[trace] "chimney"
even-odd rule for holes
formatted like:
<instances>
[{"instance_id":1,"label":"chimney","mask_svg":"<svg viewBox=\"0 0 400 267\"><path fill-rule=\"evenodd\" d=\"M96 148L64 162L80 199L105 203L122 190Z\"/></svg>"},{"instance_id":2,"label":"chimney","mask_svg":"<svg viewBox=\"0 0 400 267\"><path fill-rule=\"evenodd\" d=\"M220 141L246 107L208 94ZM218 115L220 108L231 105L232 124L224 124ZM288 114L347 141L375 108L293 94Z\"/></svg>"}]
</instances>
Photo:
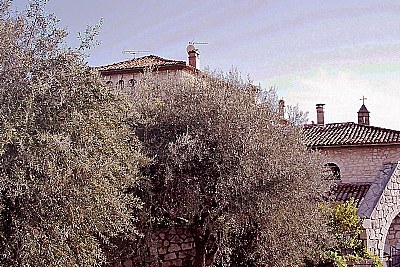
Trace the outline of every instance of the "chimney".
<instances>
[{"instance_id":1,"label":"chimney","mask_svg":"<svg viewBox=\"0 0 400 267\"><path fill-rule=\"evenodd\" d=\"M323 106L326 104L316 104L317 118L317 125L319 125L323 126L324 124L324 113Z\"/></svg>"},{"instance_id":2,"label":"chimney","mask_svg":"<svg viewBox=\"0 0 400 267\"><path fill-rule=\"evenodd\" d=\"M278 103L279 105L279 117L283 119L284 117L284 113L285 103L283 99L281 99L281 101L280 99Z\"/></svg>"},{"instance_id":3,"label":"chimney","mask_svg":"<svg viewBox=\"0 0 400 267\"><path fill-rule=\"evenodd\" d=\"M195 48L193 44L189 44L186 49L188 54L189 66L191 66L196 69L198 69L200 68L200 64L199 53L198 49Z\"/></svg>"},{"instance_id":4,"label":"chimney","mask_svg":"<svg viewBox=\"0 0 400 267\"><path fill-rule=\"evenodd\" d=\"M279 108L278 113L279 119L279 123L282 125L287 125L288 123L289 122L285 119L284 115L285 103L283 99L282 99L278 101Z\"/></svg>"}]
</instances>

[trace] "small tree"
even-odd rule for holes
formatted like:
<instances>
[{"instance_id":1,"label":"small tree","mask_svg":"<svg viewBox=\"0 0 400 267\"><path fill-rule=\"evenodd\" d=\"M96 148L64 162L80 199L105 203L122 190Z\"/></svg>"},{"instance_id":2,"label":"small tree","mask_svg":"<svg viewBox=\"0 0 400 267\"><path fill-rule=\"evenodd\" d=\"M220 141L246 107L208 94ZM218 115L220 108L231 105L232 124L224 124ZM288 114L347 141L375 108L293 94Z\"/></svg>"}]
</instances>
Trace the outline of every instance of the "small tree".
<instances>
[{"instance_id":1,"label":"small tree","mask_svg":"<svg viewBox=\"0 0 400 267\"><path fill-rule=\"evenodd\" d=\"M325 261L336 267L347 267L348 261L355 262L365 259L373 259L372 267L381 267L383 266L379 258L368 250L363 244L359 237L362 229L362 220L357 215L357 209L353 198L343 203L334 203L328 206L324 206L323 209L327 214L329 222L329 227L334 239L333 246L324 251L325 257Z\"/></svg>"},{"instance_id":2,"label":"small tree","mask_svg":"<svg viewBox=\"0 0 400 267\"><path fill-rule=\"evenodd\" d=\"M149 76L138 83L133 93L133 101L142 118L142 123L136 126L136 132L144 144L145 150L152 159L151 163L144 171L148 178L148 192L142 192L145 205L151 214L147 227L154 229L161 225L183 224L189 226L195 236L196 256L192 266L204 266L212 263L218 249L218 262L224 266L240 261L273 266L287 266L301 262L306 258L316 256L318 249L323 248L325 229L324 221L316 206L327 187L321 177L321 162L317 153L307 150L302 141L301 129L292 125L281 125L279 116L268 103L260 104L253 85L237 86L237 82L229 80L229 75L220 79L198 76L186 79L159 79ZM238 250L247 259L234 259Z\"/></svg>"},{"instance_id":3,"label":"small tree","mask_svg":"<svg viewBox=\"0 0 400 267\"><path fill-rule=\"evenodd\" d=\"M33 1L27 11L22 14L13 14L10 10L10 1L0 1L0 266L97 266L106 261L104 247L108 245L109 238L118 235L129 238L134 236L133 219L131 209L138 206L136 198L124 190L135 185L138 175L138 163L142 159L139 142L131 133L125 121L130 109L129 102L122 93L110 90L102 84L99 76L88 68L79 50L66 49L62 39L66 36L65 31L58 29L56 17L43 13L43 1Z\"/></svg>"}]
</instances>

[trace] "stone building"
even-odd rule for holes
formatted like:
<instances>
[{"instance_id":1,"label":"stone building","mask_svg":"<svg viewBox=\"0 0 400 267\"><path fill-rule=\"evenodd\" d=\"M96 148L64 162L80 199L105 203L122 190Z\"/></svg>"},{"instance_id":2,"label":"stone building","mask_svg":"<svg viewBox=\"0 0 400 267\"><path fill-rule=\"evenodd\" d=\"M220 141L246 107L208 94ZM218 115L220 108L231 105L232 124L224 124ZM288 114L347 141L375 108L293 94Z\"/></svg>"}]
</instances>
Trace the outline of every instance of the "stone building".
<instances>
[{"instance_id":1,"label":"stone building","mask_svg":"<svg viewBox=\"0 0 400 267\"><path fill-rule=\"evenodd\" d=\"M354 198L358 208L358 214L363 220L364 231L363 236L367 247L382 258L391 257L391 264L400 264L400 167L399 163L400 157L400 131L393 130L370 126L369 113L364 103L358 112L357 123L350 122L325 124L323 104L317 104L317 124L306 125L304 130L307 146L313 149L317 149L326 155L326 169L332 172L338 183L335 189L336 200L341 201Z\"/></svg>"},{"instance_id":2,"label":"stone building","mask_svg":"<svg viewBox=\"0 0 400 267\"><path fill-rule=\"evenodd\" d=\"M163 77L168 77L173 76L174 78L189 77L199 72L198 70L199 66L199 51L193 45L189 44L187 47L188 59L188 64L184 61L166 59L155 55L150 55L132 59L108 65L96 67L95 69L99 71L107 85L128 89L134 88L136 82L141 79L146 71L150 71Z\"/></svg>"}]
</instances>

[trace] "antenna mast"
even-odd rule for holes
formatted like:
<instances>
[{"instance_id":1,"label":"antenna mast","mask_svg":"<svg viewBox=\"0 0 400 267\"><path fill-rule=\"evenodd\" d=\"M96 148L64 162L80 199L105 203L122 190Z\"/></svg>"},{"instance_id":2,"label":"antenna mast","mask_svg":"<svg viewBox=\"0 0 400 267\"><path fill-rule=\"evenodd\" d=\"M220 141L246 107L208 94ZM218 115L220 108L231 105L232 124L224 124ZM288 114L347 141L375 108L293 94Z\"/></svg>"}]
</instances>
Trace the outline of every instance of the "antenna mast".
<instances>
[{"instance_id":1,"label":"antenna mast","mask_svg":"<svg viewBox=\"0 0 400 267\"><path fill-rule=\"evenodd\" d=\"M122 53L125 54L129 54L133 55L134 58L136 58L136 54L137 55L141 53L147 53L151 51L149 50L123 50Z\"/></svg>"},{"instance_id":2,"label":"antenna mast","mask_svg":"<svg viewBox=\"0 0 400 267\"><path fill-rule=\"evenodd\" d=\"M199 42L191 41L190 40L189 45L208 45L208 42Z\"/></svg>"}]
</instances>

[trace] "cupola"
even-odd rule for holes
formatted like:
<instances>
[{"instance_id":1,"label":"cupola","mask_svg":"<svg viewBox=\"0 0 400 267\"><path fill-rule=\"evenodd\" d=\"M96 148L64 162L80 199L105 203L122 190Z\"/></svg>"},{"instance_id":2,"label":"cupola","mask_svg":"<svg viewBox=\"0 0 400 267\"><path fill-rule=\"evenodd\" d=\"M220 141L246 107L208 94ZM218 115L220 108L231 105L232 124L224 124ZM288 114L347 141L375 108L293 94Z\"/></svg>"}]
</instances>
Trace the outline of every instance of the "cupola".
<instances>
[{"instance_id":1,"label":"cupola","mask_svg":"<svg viewBox=\"0 0 400 267\"><path fill-rule=\"evenodd\" d=\"M370 125L369 117L369 113L370 113L367 109L364 103L364 101L367 99L364 97L364 95L362 99L359 99L363 101L363 103L361 107L358 112L358 124L363 125Z\"/></svg>"}]
</instances>

